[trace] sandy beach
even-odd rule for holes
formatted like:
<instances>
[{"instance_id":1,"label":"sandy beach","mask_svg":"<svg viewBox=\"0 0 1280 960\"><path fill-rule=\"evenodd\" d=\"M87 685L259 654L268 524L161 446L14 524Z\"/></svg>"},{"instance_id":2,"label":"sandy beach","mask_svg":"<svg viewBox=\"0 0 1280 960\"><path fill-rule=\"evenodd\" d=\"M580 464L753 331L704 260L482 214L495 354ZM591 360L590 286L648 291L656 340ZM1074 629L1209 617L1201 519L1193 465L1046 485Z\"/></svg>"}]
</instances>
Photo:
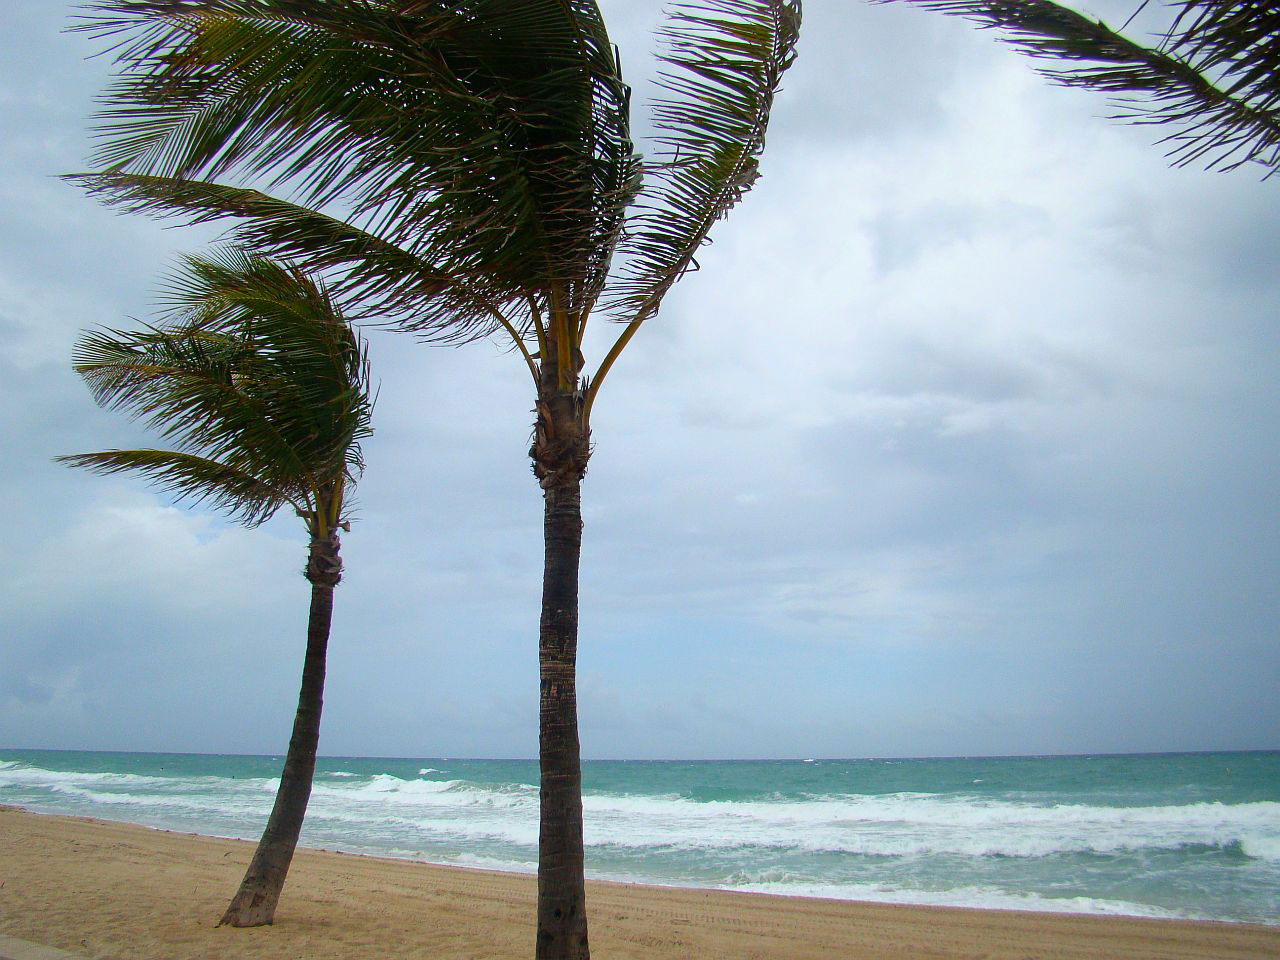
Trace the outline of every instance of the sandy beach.
<instances>
[{"instance_id":1,"label":"sandy beach","mask_svg":"<svg viewBox=\"0 0 1280 960\"><path fill-rule=\"evenodd\" d=\"M0 808L0 933L88 957L157 960L378 957L393 960L527 957L531 955L534 878L313 850L298 851L274 926L245 931L213 926L253 851L251 843L151 830L131 825ZM1280 927L854 903L593 882L588 892L593 954L601 958L850 958L983 958L987 960L1154 960L1268 958L1280 956Z\"/></svg>"}]
</instances>

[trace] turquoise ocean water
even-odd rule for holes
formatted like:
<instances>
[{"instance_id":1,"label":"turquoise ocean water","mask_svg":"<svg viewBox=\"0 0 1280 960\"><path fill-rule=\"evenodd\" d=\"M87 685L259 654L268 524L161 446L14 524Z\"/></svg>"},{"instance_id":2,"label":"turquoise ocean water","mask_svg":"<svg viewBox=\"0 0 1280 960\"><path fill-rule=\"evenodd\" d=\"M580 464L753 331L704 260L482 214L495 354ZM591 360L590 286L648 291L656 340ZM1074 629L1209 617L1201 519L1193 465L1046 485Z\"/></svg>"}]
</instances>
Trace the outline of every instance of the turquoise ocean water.
<instances>
[{"instance_id":1,"label":"turquoise ocean water","mask_svg":"<svg viewBox=\"0 0 1280 960\"><path fill-rule=\"evenodd\" d=\"M588 874L596 878L859 900L1216 919L1280 924L1280 752L1064 757L669 762L597 761L583 765ZM538 771L534 761L427 759L322 758L302 841L307 846L531 873L536 863ZM0 750L0 801L40 812L91 816L197 833L256 839L269 813L281 757Z\"/></svg>"}]
</instances>

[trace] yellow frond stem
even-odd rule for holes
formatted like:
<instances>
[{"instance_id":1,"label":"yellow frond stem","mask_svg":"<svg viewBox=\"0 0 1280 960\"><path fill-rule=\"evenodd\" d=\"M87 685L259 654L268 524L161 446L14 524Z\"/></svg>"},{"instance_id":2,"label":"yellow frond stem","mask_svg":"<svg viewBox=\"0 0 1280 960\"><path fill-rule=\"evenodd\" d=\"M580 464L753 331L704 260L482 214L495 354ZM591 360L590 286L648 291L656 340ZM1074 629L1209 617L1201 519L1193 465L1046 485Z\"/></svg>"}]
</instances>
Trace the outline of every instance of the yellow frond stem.
<instances>
[{"instance_id":1,"label":"yellow frond stem","mask_svg":"<svg viewBox=\"0 0 1280 960\"><path fill-rule=\"evenodd\" d=\"M329 523L330 527L337 527L341 519L341 510L344 497L344 491L346 476L344 471L337 479L334 490L331 507L329 513Z\"/></svg>"},{"instance_id":2,"label":"yellow frond stem","mask_svg":"<svg viewBox=\"0 0 1280 960\"><path fill-rule=\"evenodd\" d=\"M565 390L572 389L577 372L572 369L573 345L572 335L574 328L567 313L563 307L563 302L559 289L553 287L550 292L552 314L551 318L552 334L555 344L558 372L558 386Z\"/></svg>"},{"instance_id":3,"label":"yellow frond stem","mask_svg":"<svg viewBox=\"0 0 1280 960\"><path fill-rule=\"evenodd\" d=\"M528 294L527 298L536 333L539 349L539 354L542 358L547 356L548 342L548 335L541 312L538 307L536 299L532 294Z\"/></svg>"},{"instance_id":4,"label":"yellow frond stem","mask_svg":"<svg viewBox=\"0 0 1280 960\"><path fill-rule=\"evenodd\" d=\"M318 491L313 487L312 491L313 501L312 521L310 525L312 538L323 539L327 537L330 527L322 499Z\"/></svg>"}]
</instances>

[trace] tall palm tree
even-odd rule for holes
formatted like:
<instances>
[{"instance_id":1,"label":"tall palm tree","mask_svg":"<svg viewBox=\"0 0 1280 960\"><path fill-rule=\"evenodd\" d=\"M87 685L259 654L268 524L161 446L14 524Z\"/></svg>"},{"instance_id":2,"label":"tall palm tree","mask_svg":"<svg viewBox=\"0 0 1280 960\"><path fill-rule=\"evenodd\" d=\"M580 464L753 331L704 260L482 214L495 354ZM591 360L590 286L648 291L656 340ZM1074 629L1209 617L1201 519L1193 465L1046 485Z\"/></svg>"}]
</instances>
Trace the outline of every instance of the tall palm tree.
<instances>
[{"instance_id":1,"label":"tall palm tree","mask_svg":"<svg viewBox=\"0 0 1280 960\"><path fill-rule=\"evenodd\" d=\"M1060 84L1106 92L1116 98L1119 118L1139 123L1172 124L1175 130L1161 140L1175 165L1199 163L1210 169L1230 170L1251 162L1264 166L1268 178L1280 168L1280 11L1271 0L1176 0L1169 5L1175 13L1156 44L1148 46L1123 35L1127 23L1118 30L1050 0L876 0L880 2L903 2L965 18L1001 32L1002 38L1027 55L1040 60L1077 62L1080 66L1048 66L1040 72Z\"/></svg>"},{"instance_id":2,"label":"tall palm tree","mask_svg":"<svg viewBox=\"0 0 1280 960\"><path fill-rule=\"evenodd\" d=\"M230 250L218 257L191 257L171 288L172 314L169 324L136 332L109 330L85 333L77 343L73 362L101 406L125 410L148 423L173 445L171 449L112 450L59 457L59 461L105 474L136 472L185 499L207 502L250 527L263 523L283 507L291 507L306 525L310 543L305 575L312 587L303 675L293 730L270 819L243 880L220 922L237 926L270 925L298 839L311 791L317 751L334 589L341 577L339 529L349 529L350 493L363 467L360 440L369 435L372 404L365 347L324 289L295 268Z\"/></svg>"},{"instance_id":3,"label":"tall palm tree","mask_svg":"<svg viewBox=\"0 0 1280 960\"><path fill-rule=\"evenodd\" d=\"M713 226L754 184L774 93L793 56L800 15L798 0L698 0L673 6L660 36L663 96L653 104L654 155L643 161L630 132L630 93L595 0L96 0L84 28L112 41L121 73L104 98L96 172L76 179L111 204L194 222L225 221L235 241L323 273L350 314L373 312L426 339L457 341L493 334L507 339L532 377L536 413L531 458L544 498L544 585L540 623L540 820L537 957L589 957L583 872L581 781L575 681L581 516L580 487L591 451L591 410L615 361L694 259ZM620 322L618 335L591 375L581 345L594 314Z\"/></svg>"}]
</instances>

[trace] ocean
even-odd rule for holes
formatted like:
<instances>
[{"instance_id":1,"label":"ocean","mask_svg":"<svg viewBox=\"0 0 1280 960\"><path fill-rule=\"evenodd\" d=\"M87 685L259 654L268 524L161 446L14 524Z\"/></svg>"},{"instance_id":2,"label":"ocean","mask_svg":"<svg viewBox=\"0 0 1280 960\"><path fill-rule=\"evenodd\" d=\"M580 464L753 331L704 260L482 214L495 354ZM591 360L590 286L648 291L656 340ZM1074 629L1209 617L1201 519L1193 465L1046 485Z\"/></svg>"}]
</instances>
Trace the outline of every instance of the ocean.
<instances>
[{"instance_id":1,"label":"ocean","mask_svg":"<svg viewBox=\"0 0 1280 960\"><path fill-rule=\"evenodd\" d=\"M602 879L868 901L1280 923L1280 752L979 758L738 761L587 761L583 773L588 876ZM536 866L538 769L535 760L321 758L302 840L306 846L466 866L532 873ZM282 757L0 750L0 802L47 813L97 817L174 830L257 840L270 810Z\"/></svg>"}]
</instances>

